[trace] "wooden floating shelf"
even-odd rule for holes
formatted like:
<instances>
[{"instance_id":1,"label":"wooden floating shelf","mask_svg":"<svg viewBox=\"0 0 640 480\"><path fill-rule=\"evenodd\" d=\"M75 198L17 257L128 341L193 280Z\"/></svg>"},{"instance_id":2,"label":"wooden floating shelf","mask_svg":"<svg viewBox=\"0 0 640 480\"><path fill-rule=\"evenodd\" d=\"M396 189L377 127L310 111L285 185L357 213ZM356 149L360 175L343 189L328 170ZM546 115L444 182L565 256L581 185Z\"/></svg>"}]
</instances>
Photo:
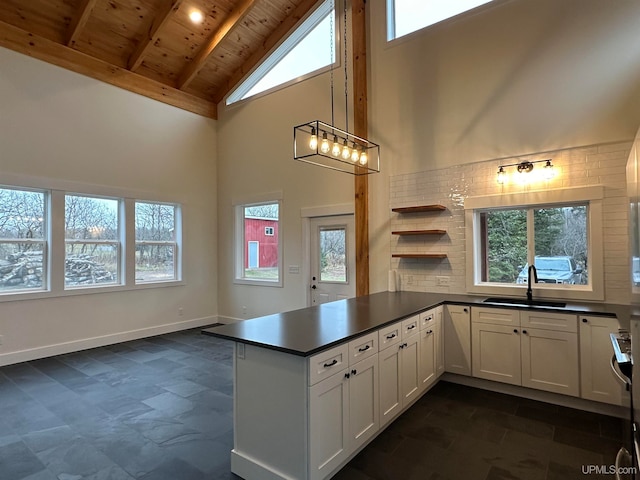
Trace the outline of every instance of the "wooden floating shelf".
<instances>
[{"instance_id":1,"label":"wooden floating shelf","mask_svg":"<svg viewBox=\"0 0 640 480\"><path fill-rule=\"evenodd\" d=\"M393 259L394 258L405 258L426 259L430 259L447 258L447 254L441 253L433 253L431 254L392 254Z\"/></svg>"},{"instance_id":2,"label":"wooden floating shelf","mask_svg":"<svg viewBox=\"0 0 640 480\"><path fill-rule=\"evenodd\" d=\"M418 230L396 231L392 231L392 235L402 235L400 236L409 235L442 235L446 233L446 230L438 229L431 229L427 230Z\"/></svg>"},{"instance_id":3,"label":"wooden floating shelf","mask_svg":"<svg viewBox=\"0 0 640 480\"><path fill-rule=\"evenodd\" d=\"M447 210L445 206L437 204L430 205L414 206L408 207L404 207L392 208L392 211L398 213L414 213L423 212L438 211L442 211Z\"/></svg>"}]
</instances>

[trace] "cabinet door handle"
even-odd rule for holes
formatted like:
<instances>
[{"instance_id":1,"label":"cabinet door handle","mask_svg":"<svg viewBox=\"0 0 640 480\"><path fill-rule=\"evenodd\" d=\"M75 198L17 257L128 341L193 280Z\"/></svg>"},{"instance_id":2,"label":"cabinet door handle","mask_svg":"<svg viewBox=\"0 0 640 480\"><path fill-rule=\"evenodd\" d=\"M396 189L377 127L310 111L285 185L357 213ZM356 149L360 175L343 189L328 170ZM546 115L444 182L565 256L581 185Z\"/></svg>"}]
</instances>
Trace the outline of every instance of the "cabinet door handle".
<instances>
[{"instance_id":1,"label":"cabinet door handle","mask_svg":"<svg viewBox=\"0 0 640 480\"><path fill-rule=\"evenodd\" d=\"M527 331L525 330L522 331L523 334L527 334Z\"/></svg>"},{"instance_id":2,"label":"cabinet door handle","mask_svg":"<svg viewBox=\"0 0 640 480\"><path fill-rule=\"evenodd\" d=\"M351 374L355 376L357 374L357 370L355 369L354 368L351 372Z\"/></svg>"},{"instance_id":3,"label":"cabinet door handle","mask_svg":"<svg viewBox=\"0 0 640 480\"><path fill-rule=\"evenodd\" d=\"M583 318L582 321L584 323L588 323L588 320L585 318Z\"/></svg>"},{"instance_id":4,"label":"cabinet door handle","mask_svg":"<svg viewBox=\"0 0 640 480\"><path fill-rule=\"evenodd\" d=\"M345 373L345 378L348 379L350 378L350 373Z\"/></svg>"},{"instance_id":5,"label":"cabinet door handle","mask_svg":"<svg viewBox=\"0 0 640 480\"><path fill-rule=\"evenodd\" d=\"M334 360L330 363L325 363L324 366L326 368L336 365L338 363L337 359L332 359Z\"/></svg>"},{"instance_id":6,"label":"cabinet door handle","mask_svg":"<svg viewBox=\"0 0 640 480\"><path fill-rule=\"evenodd\" d=\"M363 348L359 348L358 351L361 352L367 351L367 350L371 348L370 345L367 345Z\"/></svg>"},{"instance_id":7,"label":"cabinet door handle","mask_svg":"<svg viewBox=\"0 0 640 480\"><path fill-rule=\"evenodd\" d=\"M390 335L388 335L387 334L386 339L392 339L396 337L396 334L394 333Z\"/></svg>"},{"instance_id":8,"label":"cabinet door handle","mask_svg":"<svg viewBox=\"0 0 640 480\"><path fill-rule=\"evenodd\" d=\"M465 307L463 310L464 313L467 313L468 311L467 307L466 309Z\"/></svg>"},{"instance_id":9,"label":"cabinet door handle","mask_svg":"<svg viewBox=\"0 0 640 480\"><path fill-rule=\"evenodd\" d=\"M513 333L516 333L517 335L518 331L517 329L512 330L515 332Z\"/></svg>"},{"instance_id":10,"label":"cabinet door handle","mask_svg":"<svg viewBox=\"0 0 640 480\"><path fill-rule=\"evenodd\" d=\"M404 343L400 345L400 348L404 348L408 346L408 344L406 343Z\"/></svg>"}]
</instances>

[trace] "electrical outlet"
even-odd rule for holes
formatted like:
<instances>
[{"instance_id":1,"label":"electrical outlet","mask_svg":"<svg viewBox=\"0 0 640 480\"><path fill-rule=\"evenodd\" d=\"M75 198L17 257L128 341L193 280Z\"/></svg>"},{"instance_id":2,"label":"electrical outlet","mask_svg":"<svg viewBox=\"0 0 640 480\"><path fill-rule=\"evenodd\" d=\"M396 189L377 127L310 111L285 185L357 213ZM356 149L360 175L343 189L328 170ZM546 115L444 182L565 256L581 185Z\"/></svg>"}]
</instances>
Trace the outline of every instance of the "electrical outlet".
<instances>
[{"instance_id":1,"label":"electrical outlet","mask_svg":"<svg viewBox=\"0 0 640 480\"><path fill-rule=\"evenodd\" d=\"M411 275L406 275L405 277L407 286L408 285L412 285L414 282L413 276Z\"/></svg>"},{"instance_id":2,"label":"electrical outlet","mask_svg":"<svg viewBox=\"0 0 640 480\"><path fill-rule=\"evenodd\" d=\"M183 309L184 308L180 307L178 309L178 316L183 316Z\"/></svg>"},{"instance_id":3,"label":"electrical outlet","mask_svg":"<svg viewBox=\"0 0 640 480\"><path fill-rule=\"evenodd\" d=\"M241 343L237 343L236 345L237 357L239 359L244 359L245 357L245 344Z\"/></svg>"},{"instance_id":4,"label":"electrical outlet","mask_svg":"<svg viewBox=\"0 0 640 480\"><path fill-rule=\"evenodd\" d=\"M449 286L450 284L450 277L448 276L437 276L436 278L436 282L437 286Z\"/></svg>"},{"instance_id":5,"label":"electrical outlet","mask_svg":"<svg viewBox=\"0 0 640 480\"><path fill-rule=\"evenodd\" d=\"M242 308L242 314L245 318L247 314L247 307L245 306L240 307Z\"/></svg>"}]
</instances>

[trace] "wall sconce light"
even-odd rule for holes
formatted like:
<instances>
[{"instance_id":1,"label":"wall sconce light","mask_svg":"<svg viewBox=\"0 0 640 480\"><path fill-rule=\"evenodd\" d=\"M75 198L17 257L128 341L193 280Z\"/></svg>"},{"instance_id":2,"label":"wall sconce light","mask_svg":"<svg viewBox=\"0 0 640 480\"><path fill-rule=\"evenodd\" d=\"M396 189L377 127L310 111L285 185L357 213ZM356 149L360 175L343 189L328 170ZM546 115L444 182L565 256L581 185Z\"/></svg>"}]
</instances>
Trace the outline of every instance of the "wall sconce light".
<instances>
[{"instance_id":1,"label":"wall sconce light","mask_svg":"<svg viewBox=\"0 0 640 480\"><path fill-rule=\"evenodd\" d=\"M524 175L528 174L534 170L534 164L545 162L545 164L542 173L542 177L546 180L551 180L555 175L555 170L551 159L545 159L547 160L525 161L517 163L504 165L500 165L497 174L496 180L498 184L504 184L507 179L507 173L505 169L508 167L516 167L516 170L519 174Z\"/></svg>"}]
</instances>

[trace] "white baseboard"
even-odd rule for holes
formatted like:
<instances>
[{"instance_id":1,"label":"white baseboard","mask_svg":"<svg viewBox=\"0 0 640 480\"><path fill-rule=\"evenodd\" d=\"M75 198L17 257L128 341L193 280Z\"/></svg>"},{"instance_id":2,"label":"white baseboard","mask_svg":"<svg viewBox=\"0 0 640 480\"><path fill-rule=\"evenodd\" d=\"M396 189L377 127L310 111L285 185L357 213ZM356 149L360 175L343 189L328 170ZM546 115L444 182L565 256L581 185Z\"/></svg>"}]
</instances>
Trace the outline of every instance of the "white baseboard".
<instances>
[{"instance_id":1,"label":"white baseboard","mask_svg":"<svg viewBox=\"0 0 640 480\"><path fill-rule=\"evenodd\" d=\"M19 351L0 354L0 366L4 366L27 361L99 347L169 333L210 325L219 321L217 316L210 316L186 321L160 325L141 329L89 338L29 349Z\"/></svg>"},{"instance_id":2,"label":"white baseboard","mask_svg":"<svg viewBox=\"0 0 640 480\"><path fill-rule=\"evenodd\" d=\"M237 318L233 317L229 317L220 315L218 315L218 319L217 321L224 324L228 324L237 323L246 320L246 319Z\"/></svg>"}]
</instances>

